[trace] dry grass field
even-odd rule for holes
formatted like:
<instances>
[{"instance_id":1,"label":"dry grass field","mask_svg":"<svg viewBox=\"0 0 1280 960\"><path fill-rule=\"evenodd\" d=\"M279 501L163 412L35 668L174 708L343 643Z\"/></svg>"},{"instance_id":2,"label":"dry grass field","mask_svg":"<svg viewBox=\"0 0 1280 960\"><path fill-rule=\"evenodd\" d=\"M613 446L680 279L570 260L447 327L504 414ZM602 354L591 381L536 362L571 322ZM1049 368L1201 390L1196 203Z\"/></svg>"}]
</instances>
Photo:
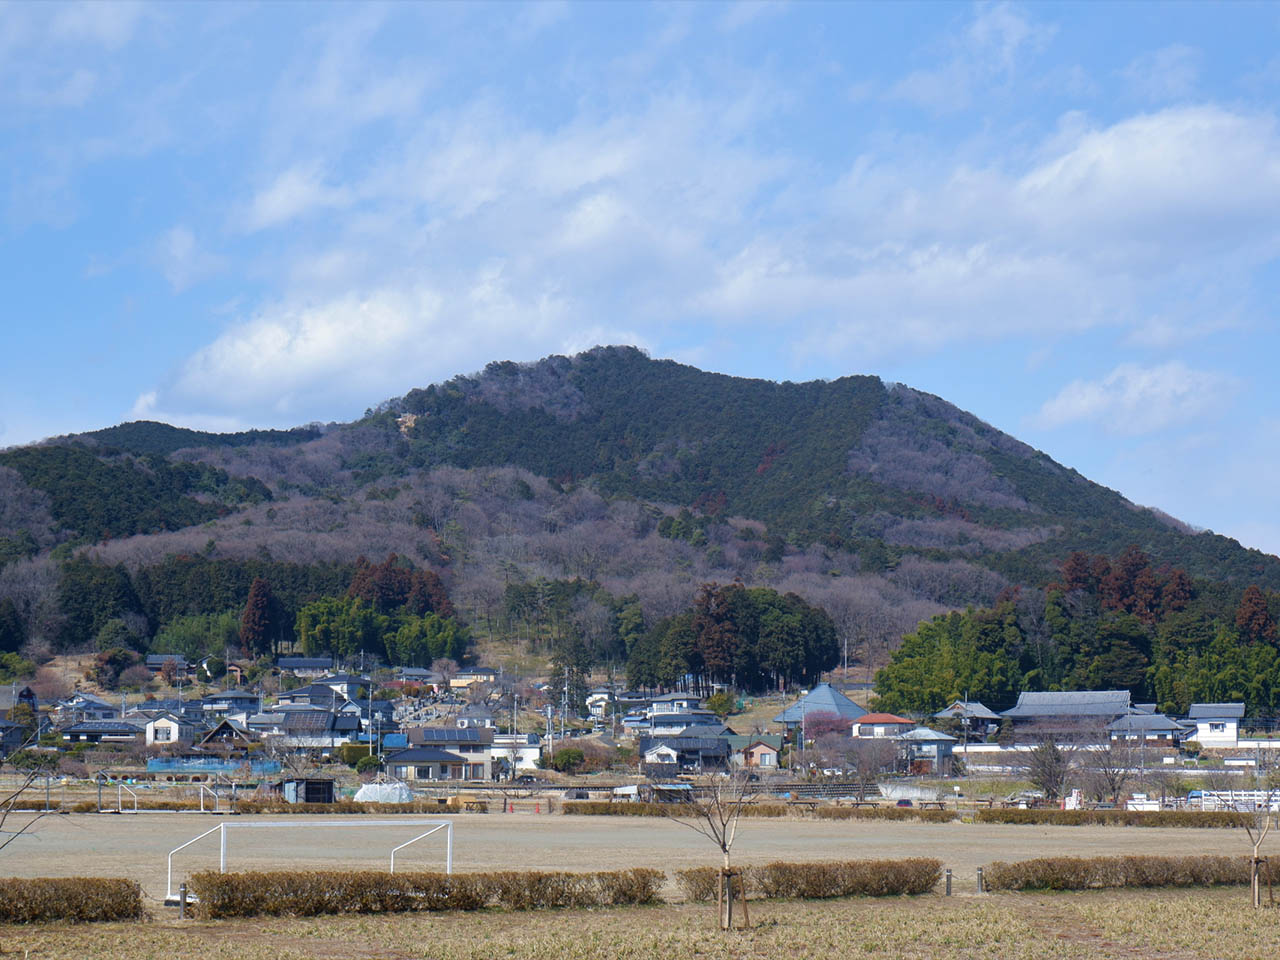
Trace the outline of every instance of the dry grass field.
<instances>
[{"instance_id":1,"label":"dry grass field","mask_svg":"<svg viewBox=\"0 0 1280 960\"><path fill-rule=\"evenodd\" d=\"M150 898L164 898L167 852L220 823L228 822L229 869L383 869L391 849L422 831L402 822L393 827L329 828L320 823L414 818L345 816L253 816L219 817L189 813L143 813L119 815L78 814L46 816L0 853L0 874L11 876L117 876L138 880ZM734 855L741 863L835 859L936 857L954 871L958 892L973 889L977 867L990 862L1052 855L1177 854L1246 854L1249 849L1243 831L1227 829L1029 826L996 824L748 819L741 822ZM453 815L455 869L461 872L502 869L589 870L653 867L668 871L716 862L716 848L683 825L661 818L502 814ZM175 884L190 872L217 866L218 847L216 834L175 857ZM406 869L441 869L444 861L444 840L438 835L402 852L397 861ZM285 820L288 829L246 829L241 824ZM25 815L15 813L5 829L21 825Z\"/></svg>"},{"instance_id":2,"label":"dry grass field","mask_svg":"<svg viewBox=\"0 0 1280 960\"><path fill-rule=\"evenodd\" d=\"M751 906L752 929L723 936L714 929L714 906L673 905L560 912L358 916L211 922L179 921L168 915L149 923L0 928L0 956L104 960L188 957L245 960L370 960L527 958L539 960L694 958L701 960L793 960L797 958L871 960L1195 960L1258 960L1280 951L1280 911L1249 909L1242 890L1161 892L1106 892L1046 895L1016 894L944 898L937 895L886 900L859 899L818 902L761 902Z\"/></svg>"}]
</instances>

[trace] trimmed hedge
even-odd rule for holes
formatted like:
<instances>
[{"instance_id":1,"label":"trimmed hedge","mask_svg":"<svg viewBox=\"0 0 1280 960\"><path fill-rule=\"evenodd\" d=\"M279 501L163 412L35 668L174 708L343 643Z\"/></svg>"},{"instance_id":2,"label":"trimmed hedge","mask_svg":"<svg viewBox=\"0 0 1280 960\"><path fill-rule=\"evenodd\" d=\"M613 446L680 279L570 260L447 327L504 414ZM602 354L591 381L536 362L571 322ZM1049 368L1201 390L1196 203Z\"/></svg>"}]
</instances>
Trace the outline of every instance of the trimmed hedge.
<instances>
[{"instance_id":1,"label":"trimmed hedge","mask_svg":"<svg viewBox=\"0 0 1280 960\"><path fill-rule=\"evenodd\" d=\"M1079 826L1086 825L1142 826L1153 827L1228 828L1241 827L1252 823L1252 815L1238 812L1190 811L1069 810L1012 808L978 810L974 822L989 823Z\"/></svg>"},{"instance_id":2,"label":"trimmed hedge","mask_svg":"<svg viewBox=\"0 0 1280 960\"><path fill-rule=\"evenodd\" d=\"M985 868L984 877L987 888L993 890L1073 890L1130 887L1176 887L1250 884L1250 861L1248 857L1199 856L1124 856L1087 858L1053 857L1009 863L996 861Z\"/></svg>"},{"instance_id":3,"label":"trimmed hedge","mask_svg":"<svg viewBox=\"0 0 1280 960\"><path fill-rule=\"evenodd\" d=\"M291 804L279 799L260 800L238 798L231 804L225 797L219 811L246 814L355 814L368 813L391 814L458 813L463 811L462 804L454 797L443 803L432 800L420 800L407 803L358 803L354 801L341 801L330 804L308 803ZM137 810L200 810L199 800L141 799L137 805ZM70 813L93 813L97 811L96 800L74 802L68 807ZM131 797L125 800L125 810L133 810ZM43 802L36 806L18 809L43 810ZM103 804L111 810L115 809L114 796L110 803ZM212 801L206 801L206 809L212 809Z\"/></svg>"},{"instance_id":4,"label":"trimmed hedge","mask_svg":"<svg viewBox=\"0 0 1280 960\"><path fill-rule=\"evenodd\" d=\"M504 872L448 875L437 873L390 873L375 871L251 872L222 874L208 870L191 876L190 886L197 899L196 915L205 919L267 915L309 916L338 913L369 913L482 909L491 904L515 910L658 903L665 874L658 870L638 869L622 871L591 873L543 872Z\"/></svg>"},{"instance_id":5,"label":"trimmed hedge","mask_svg":"<svg viewBox=\"0 0 1280 960\"><path fill-rule=\"evenodd\" d=\"M931 890L941 877L942 863L932 858L911 858L900 860L872 860L802 863L776 862L763 865L740 868L748 892L765 898L816 899L857 896L885 896L923 894ZM688 899L696 901L715 900L720 868L699 867L676 872L677 881Z\"/></svg>"},{"instance_id":6,"label":"trimmed hedge","mask_svg":"<svg viewBox=\"0 0 1280 960\"><path fill-rule=\"evenodd\" d=\"M0 922L12 924L65 921L88 922L138 920L145 917L140 886L133 880L108 878L39 878L35 879L0 879Z\"/></svg>"},{"instance_id":7,"label":"trimmed hedge","mask_svg":"<svg viewBox=\"0 0 1280 960\"><path fill-rule=\"evenodd\" d=\"M820 806L813 811L818 818L836 820L860 819L905 821L914 820L925 822L954 822L959 815L957 810L910 808L892 806L854 807Z\"/></svg>"},{"instance_id":8,"label":"trimmed hedge","mask_svg":"<svg viewBox=\"0 0 1280 960\"><path fill-rule=\"evenodd\" d=\"M872 807L844 807L829 805L807 808L777 802L747 804L742 807L742 817L771 818L789 816L837 820L856 819L939 822L951 822L958 818L957 811L880 806ZM592 801L568 801L563 804L563 813L570 815L643 816L679 816L681 805L663 803Z\"/></svg>"}]
</instances>

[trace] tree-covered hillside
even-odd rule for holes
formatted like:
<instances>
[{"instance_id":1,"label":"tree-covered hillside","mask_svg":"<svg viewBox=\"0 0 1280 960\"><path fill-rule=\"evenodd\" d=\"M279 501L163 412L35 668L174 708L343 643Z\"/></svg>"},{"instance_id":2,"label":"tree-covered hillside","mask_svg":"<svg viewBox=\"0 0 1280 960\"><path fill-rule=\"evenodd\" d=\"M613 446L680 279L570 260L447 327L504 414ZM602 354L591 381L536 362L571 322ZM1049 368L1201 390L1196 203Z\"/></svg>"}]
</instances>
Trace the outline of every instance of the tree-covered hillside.
<instances>
[{"instance_id":1,"label":"tree-covered hillside","mask_svg":"<svg viewBox=\"0 0 1280 960\"><path fill-rule=\"evenodd\" d=\"M209 650L240 641L241 619L255 580L274 597L273 643L324 644L418 660L437 649L456 652L464 636L518 644L572 672L588 661L664 683L676 668L703 669L671 652L686 634L674 629L711 584L742 584L747 597L790 597L773 612L785 620L807 603L829 615L843 656L859 669L879 664L917 624L949 611L989 609L1020 588L1019 610L1045 617L1050 587L1073 552L1118 559L1133 545L1156 571L1179 569L1215 611L1235 610L1247 586L1280 592L1280 560L1137 506L936 397L870 377L781 384L708 373L622 347L528 364L503 363L384 402L349 425L219 435L142 422L0 452L0 599L6 644L32 653L127 641L149 649ZM348 593L358 558L397 554L396 571L429 572L457 617L440 616L438 603L387 607ZM1032 667L1019 658L1009 684L1073 684L1120 666ZM1185 663L1145 641L1143 670ZM757 650L761 635L745 620L734 625L746 651ZM1123 613L1106 609L1078 631L1115 627ZM1143 673L1142 687L1156 696L1156 676Z\"/></svg>"}]
</instances>

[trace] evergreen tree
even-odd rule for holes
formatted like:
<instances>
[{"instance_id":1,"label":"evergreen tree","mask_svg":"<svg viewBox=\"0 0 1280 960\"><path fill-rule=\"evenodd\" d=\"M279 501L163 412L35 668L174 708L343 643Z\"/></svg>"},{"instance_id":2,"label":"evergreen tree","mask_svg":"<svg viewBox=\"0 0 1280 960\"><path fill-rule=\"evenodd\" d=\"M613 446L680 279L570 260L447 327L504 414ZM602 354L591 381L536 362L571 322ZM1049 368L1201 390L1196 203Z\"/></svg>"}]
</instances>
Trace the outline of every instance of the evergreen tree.
<instances>
[{"instance_id":1,"label":"evergreen tree","mask_svg":"<svg viewBox=\"0 0 1280 960\"><path fill-rule=\"evenodd\" d=\"M279 631L276 619L277 611L268 582L260 577L253 580L241 620L240 639L244 655L255 658L270 654Z\"/></svg>"}]
</instances>

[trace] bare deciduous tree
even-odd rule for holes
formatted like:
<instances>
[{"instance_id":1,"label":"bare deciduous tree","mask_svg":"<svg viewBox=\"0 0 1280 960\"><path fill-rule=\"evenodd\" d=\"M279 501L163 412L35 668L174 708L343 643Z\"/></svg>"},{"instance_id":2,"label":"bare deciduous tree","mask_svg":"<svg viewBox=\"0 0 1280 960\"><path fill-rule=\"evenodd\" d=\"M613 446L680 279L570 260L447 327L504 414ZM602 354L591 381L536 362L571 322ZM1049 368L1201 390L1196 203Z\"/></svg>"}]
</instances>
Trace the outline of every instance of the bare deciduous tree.
<instances>
[{"instance_id":1,"label":"bare deciduous tree","mask_svg":"<svg viewBox=\"0 0 1280 960\"><path fill-rule=\"evenodd\" d=\"M732 870L731 853L744 807L750 802L754 793L750 772L743 770L715 780L712 784L698 788L699 792L691 802L671 805L666 813L669 818L688 827L714 843L721 852L723 860L717 892L720 928L727 931L733 927L733 902L740 897L742 904L743 926L749 923L746 906L746 893L739 874Z\"/></svg>"}]
</instances>

